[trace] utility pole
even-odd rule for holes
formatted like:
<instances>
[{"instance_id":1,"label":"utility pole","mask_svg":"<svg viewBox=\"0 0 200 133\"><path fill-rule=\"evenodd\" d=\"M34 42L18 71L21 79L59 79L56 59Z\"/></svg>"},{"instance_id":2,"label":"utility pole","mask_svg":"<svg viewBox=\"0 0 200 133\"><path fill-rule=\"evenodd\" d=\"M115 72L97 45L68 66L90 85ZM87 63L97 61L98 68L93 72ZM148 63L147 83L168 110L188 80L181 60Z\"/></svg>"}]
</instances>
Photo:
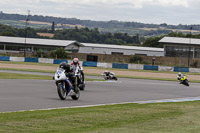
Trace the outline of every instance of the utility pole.
<instances>
[{"instance_id":1,"label":"utility pole","mask_svg":"<svg viewBox=\"0 0 200 133\"><path fill-rule=\"evenodd\" d=\"M192 30L192 27L190 27L190 35L189 42L189 46L188 59L188 69L190 66L190 56L191 46L190 48L191 43L192 33L191 34Z\"/></svg>"},{"instance_id":2,"label":"utility pole","mask_svg":"<svg viewBox=\"0 0 200 133\"><path fill-rule=\"evenodd\" d=\"M25 38L24 51L24 57L26 57L26 45L27 31L27 27L29 19L30 14L30 10L28 10L28 14L26 19L25 30Z\"/></svg>"}]
</instances>

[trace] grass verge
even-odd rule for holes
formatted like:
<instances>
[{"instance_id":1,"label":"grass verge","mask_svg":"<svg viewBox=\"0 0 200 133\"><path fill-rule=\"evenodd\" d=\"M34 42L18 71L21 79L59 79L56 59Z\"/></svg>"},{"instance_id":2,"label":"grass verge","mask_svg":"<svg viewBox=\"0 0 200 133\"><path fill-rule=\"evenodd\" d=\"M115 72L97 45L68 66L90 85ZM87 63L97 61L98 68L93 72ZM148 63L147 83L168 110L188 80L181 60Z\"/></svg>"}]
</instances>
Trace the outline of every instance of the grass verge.
<instances>
[{"instance_id":1,"label":"grass verge","mask_svg":"<svg viewBox=\"0 0 200 133\"><path fill-rule=\"evenodd\" d=\"M154 80L169 81L176 81L177 83L177 79L163 78L158 78L148 77L132 76L119 75L116 77L121 78L126 78L137 79L141 79ZM34 72L50 73L55 73L55 71L42 70L26 69L9 68L8 68L0 68L0 70L8 70L19 71ZM103 80L99 79L86 79L86 81L106 81L102 79ZM90 74L86 73L85 75L90 76L103 76L100 74ZM190 80L190 82L195 83L200 83L200 80ZM27 79L25 78L20 78L23 79ZM29 74L25 74L23 75L27 75ZM52 80L52 77L51 78Z\"/></svg>"},{"instance_id":2,"label":"grass verge","mask_svg":"<svg viewBox=\"0 0 200 133\"><path fill-rule=\"evenodd\" d=\"M0 73L0 79L31 79L46 80L52 80L52 76L37 75L25 74L11 73L6 73L2 72L4 73ZM88 78L84 80L89 81L104 81L106 80L100 79L92 79Z\"/></svg>"},{"instance_id":3,"label":"grass verge","mask_svg":"<svg viewBox=\"0 0 200 133\"><path fill-rule=\"evenodd\" d=\"M8 61L0 61L0 63L5 64L16 64L29 65L43 66L58 66L58 64L42 63L38 63L30 62L22 62Z\"/></svg>"},{"instance_id":4,"label":"grass verge","mask_svg":"<svg viewBox=\"0 0 200 133\"><path fill-rule=\"evenodd\" d=\"M0 70L6 70L19 71L32 72L36 72L49 73L55 73L55 71L48 70L44 70L32 69L26 69L12 68L0 68Z\"/></svg>"},{"instance_id":5,"label":"grass verge","mask_svg":"<svg viewBox=\"0 0 200 133\"><path fill-rule=\"evenodd\" d=\"M161 73L172 73L177 74L177 72L167 71L160 71L146 70L142 70L130 69L126 69L110 68L94 67L85 67L83 68L92 69L106 70L110 70L125 71L133 71L142 72L146 72ZM5 64L3 63L10 64L18 64L29 65L44 66L58 66L58 64L41 63L27 62L22 62L6 61L0 61L0 63ZM200 75L200 73L193 73L189 72L188 74L188 72L184 72L185 74L190 75Z\"/></svg>"},{"instance_id":6,"label":"grass verge","mask_svg":"<svg viewBox=\"0 0 200 133\"><path fill-rule=\"evenodd\" d=\"M0 73L0 79L31 79L46 80L52 80L52 76L37 75L25 74L11 73Z\"/></svg>"},{"instance_id":7,"label":"grass verge","mask_svg":"<svg viewBox=\"0 0 200 133\"><path fill-rule=\"evenodd\" d=\"M200 127L200 111L199 100L194 102L168 103L141 104L134 104L112 105L93 107L78 108L60 109L37 111L14 112L10 113L0 113L0 132L14 132L18 133L27 132L35 132L39 133L48 132L56 132L63 133L61 132L74 133L114 133L159 133L163 132L184 133L199 133Z\"/></svg>"}]
</instances>

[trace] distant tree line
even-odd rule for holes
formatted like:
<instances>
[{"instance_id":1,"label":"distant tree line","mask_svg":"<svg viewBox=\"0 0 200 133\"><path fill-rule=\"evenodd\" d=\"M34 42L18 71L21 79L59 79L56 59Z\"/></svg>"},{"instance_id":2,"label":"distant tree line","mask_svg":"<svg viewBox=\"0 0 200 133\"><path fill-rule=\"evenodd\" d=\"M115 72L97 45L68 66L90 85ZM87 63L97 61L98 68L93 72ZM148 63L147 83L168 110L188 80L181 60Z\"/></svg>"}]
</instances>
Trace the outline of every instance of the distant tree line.
<instances>
[{"instance_id":1,"label":"distant tree line","mask_svg":"<svg viewBox=\"0 0 200 133\"><path fill-rule=\"evenodd\" d=\"M22 29L14 28L10 26L0 24L0 36L5 36L20 37L25 37L25 29ZM37 35L37 31L35 29L28 27L27 29L28 33L27 31L27 37L33 38L37 38L41 36Z\"/></svg>"},{"instance_id":2,"label":"distant tree line","mask_svg":"<svg viewBox=\"0 0 200 133\"><path fill-rule=\"evenodd\" d=\"M139 44L140 42L139 35L134 36L130 36L126 33L113 33L115 34L109 33L100 33L98 29L98 28L91 29L87 28L78 29L77 26L75 29L53 30L53 28L49 30L50 29L35 29L28 27L27 30L27 37L32 38L49 38L51 37L46 37L40 36L36 33L41 32L46 33L50 33L54 30L54 37L51 39L68 40L75 40L80 42L91 43L96 43L113 44L122 45ZM196 38L200 38L200 34L196 34L192 35L188 34L185 34L181 32L171 32L169 33L164 35L153 37L144 38L142 37L144 42L142 46L149 47L158 47L162 48L164 46L158 42L159 40L165 36L176 37L185 37L185 38L189 37ZM21 28L16 28L9 26L0 24L0 36L6 36L21 37L25 37L25 29Z\"/></svg>"},{"instance_id":3,"label":"distant tree line","mask_svg":"<svg viewBox=\"0 0 200 133\"><path fill-rule=\"evenodd\" d=\"M118 29L118 28L122 29L120 28L158 28L177 29L183 29L187 30L191 27L193 27L194 30L200 30L200 25L181 25L183 24L175 25L169 25L165 23L159 24L148 24L136 22L124 22L112 20L110 21L100 21L82 20L74 18L65 18L48 16L36 15L30 15L30 20L34 21L51 22L49 23L55 22L56 25L57 23L64 24L68 24L77 25L75 24L83 25L89 28L108 28L106 29L114 28ZM0 19L15 20L26 20L27 15L12 14L8 14L1 12L0 13Z\"/></svg>"},{"instance_id":4,"label":"distant tree line","mask_svg":"<svg viewBox=\"0 0 200 133\"><path fill-rule=\"evenodd\" d=\"M77 27L74 29L66 29L58 31L54 31L53 29L50 30L46 29L35 29L28 27L27 30L27 34L26 36L32 38L50 38L48 37L43 37L38 35L37 32L50 33L53 31L54 33L54 37L51 39L68 40L75 40L80 42L89 43L95 43L114 44L119 44L117 45L124 44L128 44L133 43L138 44L140 43L139 38L139 36L130 36L126 33L114 33L116 34L106 33L104 34L99 32L97 28L93 29L84 28L82 29L78 29ZM0 24L0 36L6 36L21 37L25 37L25 33L25 29L23 29L13 28L13 27Z\"/></svg>"},{"instance_id":5,"label":"distant tree line","mask_svg":"<svg viewBox=\"0 0 200 133\"><path fill-rule=\"evenodd\" d=\"M118 44L118 45L122 44L126 44L133 43L138 44L140 43L139 38L139 36L130 36L126 33L113 33L115 34L107 33L103 34L99 32L99 30L97 28L93 29L84 28L80 29L77 28L73 29L66 29L59 31L55 31L54 39L69 40L75 40L80 42L89 43L96 43L113 44Z\"/></svg>"}]
</instances>

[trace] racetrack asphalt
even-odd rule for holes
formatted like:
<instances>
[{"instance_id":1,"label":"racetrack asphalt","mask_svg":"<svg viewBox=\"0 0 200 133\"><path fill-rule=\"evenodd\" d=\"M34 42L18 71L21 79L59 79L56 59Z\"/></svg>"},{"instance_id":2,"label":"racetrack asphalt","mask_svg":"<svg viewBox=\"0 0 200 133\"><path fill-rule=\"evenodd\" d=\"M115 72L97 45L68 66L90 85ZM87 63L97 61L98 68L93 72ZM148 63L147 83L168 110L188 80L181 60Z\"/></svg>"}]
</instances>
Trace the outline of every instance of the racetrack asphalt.
<instances>
[{"instance_id":1,"label":"racetrack asphalt","mask_svg":"<svg viewBox=\"0 0 200 133\"><path fill-rule=\"evenodd\" d=\"M152 100L169 99L191 97L199 97L200 93L199 84L197 83L193 83L188 87L182 85L177 82L163 81L152 80L132 79L119 78L118 82L112 81L108 82L94 81L90 81L86 82L86 87L85 91L81 91L81 95L79 100L75 101L70 98L72 97L68 97L64 101L59 99L54 81L52 80L33 80L11 79L0 79L0 112L5 112L26 110L30 110L52 108L71 107L78 106L82 106L102 104L121 103L128 102L132 102Z\"/></svg>"}]
</instances>

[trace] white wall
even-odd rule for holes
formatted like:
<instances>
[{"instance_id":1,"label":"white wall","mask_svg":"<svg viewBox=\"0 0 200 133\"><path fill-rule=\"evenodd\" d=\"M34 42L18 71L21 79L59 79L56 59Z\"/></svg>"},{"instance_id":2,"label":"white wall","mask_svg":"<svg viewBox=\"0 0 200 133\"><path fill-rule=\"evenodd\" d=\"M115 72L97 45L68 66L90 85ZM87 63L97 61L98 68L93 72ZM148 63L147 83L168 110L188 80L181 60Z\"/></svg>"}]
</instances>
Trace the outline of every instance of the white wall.
<instances>
[{"instance_id":1,"label":"white wall","mask_svg":"<svg viewBox=\"0 0 200 133\"><path fill-rule=\"evenodd\" d=\"M198 73L200 73L200 69L198 68L189 68L189 72Z\"/></svg>"},{"instance_id":2,"label":"white wall","mask_svg":"<svg viewBox=\"0 0 200 133\"><path fill-rule=\"evenodd\" d=\"M99 63L98 61L97 66L97 67L110 68L112 68L112 63Z\"/></svg>"},{"instance_id":3,"label":"white wall","mask_svg":"<svg viewBox=\"0 0 200 133\"><path fill-rule=\"evenodd\" d=\"M53 64L53 59L41 58L40 57L38 61L41 63L48 63Z\"/></svg>"},{"instance_id":4,"label":"white wall","mask_svg":"<svg viewBox=\"0 0 200 133\"><path fill-rule=\"evenodd\" d=\"M166 66L159 66L159 71L173 71L174 69L174 67Z\"/></svg>"},{"instance_id":5,"label":"white wall","mask_svg":"<svg viewBox=\"0 0 200 133\"><path fill-rule=\"evenodd\" d=\"M24 57L10 57L10 61L23 62L24 62Z\"/></svg>"},{"instance_id":6,"label":"white wall","mask_svg":"<svg viewBox=\"0 0 200 133\"><path fill-rule=\"evenodd\" d=\"M141 64L128 64L128 69L134 69L139 70L143 70L143 65Z\"/></svg>"}]
</instances>

